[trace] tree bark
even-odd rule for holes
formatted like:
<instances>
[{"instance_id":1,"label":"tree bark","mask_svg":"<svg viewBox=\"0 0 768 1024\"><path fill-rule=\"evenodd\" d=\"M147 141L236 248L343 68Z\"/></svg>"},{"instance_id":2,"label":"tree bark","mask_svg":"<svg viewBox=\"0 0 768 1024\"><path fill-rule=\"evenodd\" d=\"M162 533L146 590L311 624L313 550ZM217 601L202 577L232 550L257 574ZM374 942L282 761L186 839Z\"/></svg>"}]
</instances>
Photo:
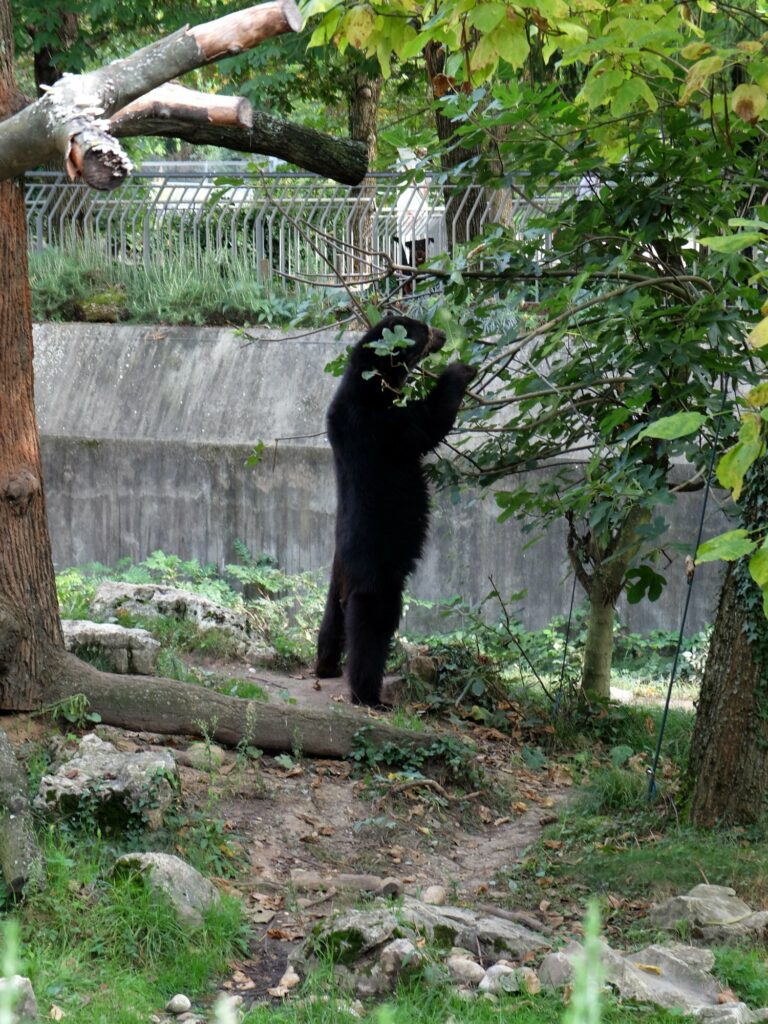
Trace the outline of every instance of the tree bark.
<instances>
[{"instance_id":1,"label":"tree bark","mask_svg":"<svg viewBox=\"0 0 768 1024\"><path fill-rule=\"evenodd\" d=\"M434 733L414 733L391 726L385 719L368 716L356 709L335 704L320 708L300 708L293 706L279 706L222 695L201 687L163 678L103 673L67 654L61 654L46 690L46 699L55 703L81 693L87 698L90 710L97 712L106 724L138 730L209 737L218 743L234 747L243 742L270 752L300 751L307 756L345 758L352 752L355 736L365 725L369 741L375 745L391 742L404 747L427 747L437 739Z\"/></svg>"},{"instance_id":2,"label":"tree bark","mask_svg":"<svg viewBox=\"0 0 768 1024\"><path fill-rule=\"evenodd\" d=\"M0 266L4 269L0 300L0 706L4 709L28 709L39 704L48 646L62 646L51 551L48 532L34 397L31 301L28 282L26 225L23 189L18 182L1 182L0 187ZM11 46L0 47L0 119L13 109L16 99ZM8 6L0 3L0 40L12 40Z\"/></svg>"},{"instance_id":3,"label":"tree bark","mask_svg":"<svg viewBox=\"0 0 768 1024\"><path fill-rule=\"evenodd\" d=\"M117 138L146 135L180 138L192 143L216 145L239 151L275 156L310 171L349 185L358 185L366 175L368 167L368 151L366 143L352 139L339 139L307 127L283 120L253 109L248 101L241 97L207 96L177 85L167 85L153 91L114 114L110 121L110 132Z\"/></svg>"},{"instance_id":4,"label":"tree bark","mask_svg":"<svg viewBox=\"0 0 768 1024\"><path fill-rule=\"evenodd\" d=\"M301 17L293 0L272 0L266 3L227 15L207 24L183 29L140 50L128 57L86 74L61 78L43 97L0 125L0 181L17 177L25 171L54 158L58 154L63 156L71 178L81 177L94 188L109 189L117 187L130 170L130 162L115 139L106 131L100 118L109 116L151 90L184 73L255 46L264 39L301 28Z\"/></svg>"},{"instance_id":5,"label":"tree bark","mask_svg":"<svg viewBox=\"0 0 768 1024\"><path fill-rule=\"evenodd\" d=\"M0 730L0 871L13 897L20 897L30 884L41 885L43 878L43 861L35 839L25 779L12 748L5 734Z\"/></svg>"},{"instance_id":6,"label":"tree bark","mask_svg":"<svg viewBox=\"0 0 768 1024\"><path fill-rule=\"evenodd\" d=\"M692 822L699 827L711 828L717 825L748 825L757 822L765 812L765 802L768 791L768 621L763 610L762 593L750 576L747 558L728 565L722 590L700 693L689 761L688 775L693 787L690 813ZM766 497L768 493L768 459L764 458L752 471L742 502L742 526L764 527Z\"/></svg>"},{"instance_id":7,"label":"tree bark","mask_svg":"<svg viewBox=\"0 0 768 1024\"><path fill-rule=\"evenodd\" d=\"M359 69L353 69L348 97L348 120L350 140L366 147L368 168L372 166L377 152L377 121L382 82L381 77L371 77ZM371 271L371 254L374 248L372 224L376 201L376 180L370 177L363 180L350 196L354 210L350 225L352 243L357 251L348 267L342 268L342 274L353 282L355 277L365 281Z\"/></svg>"},{"instance_id":8,"label":"tree bark","mask_svg":"<svg viewBox=\"0 0 768 1024\"><path fill-rule=\"evenodd\" d=\"M483 207L478 195L473 196L472 191L457 184L446 184L443 189L446 208L446 224L452 227L452 234L448 241L451 251L454 245L468 242L480 232ZM465 147L456 139L456 123L438 110L434 114L439 141L445 144L441 152L441 166L444 171L451 171L482 153L481 147ZM435 100L444 94L440 83L447 81L444 71L445 63L445 50L439 43L433 41L426 44L424 55L430 84Z\"/></svg>"},{"instance_id":9,"label":"tree bark","mask_svg":"<svg viewBox=\"0 0 768 1024\"><path fill-rule=\"evenodd\" d=\"M596 537L578 538L573 523L569 522L568 555L577 577L588 596L590 609L583 660L581 688L587 699L608 700L610 696L610 682L612 661L615 606L623 588L626 573L642 544L639 528L650 520L650 513L639 506L633 506L628 510L622 523L603 548ZM590 561L593 568L590 573L585 566Z\"/></svg>"}]
</instances>

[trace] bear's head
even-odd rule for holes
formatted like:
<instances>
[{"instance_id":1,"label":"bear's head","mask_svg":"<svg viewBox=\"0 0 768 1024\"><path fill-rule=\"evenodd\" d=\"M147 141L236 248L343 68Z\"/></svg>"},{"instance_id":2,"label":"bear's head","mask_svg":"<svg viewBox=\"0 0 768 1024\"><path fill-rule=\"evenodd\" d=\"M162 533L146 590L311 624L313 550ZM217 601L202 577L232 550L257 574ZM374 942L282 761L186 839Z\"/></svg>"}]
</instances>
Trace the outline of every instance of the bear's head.
<instances>
[{"instance_id":1,"label":"bear's head","mask_svg":"<svg viewBox=\"0 0 768 1024\"><path fill-rule=\"evenodd\" d=\"M425 356L442 348L446 340L445 333L420 321L401 315L388 315L366 333L354 347L350 361L350 372L358 378L375 381L389 389L399 389L403 384L409 371Z\"/></svg>"}]
</instances>

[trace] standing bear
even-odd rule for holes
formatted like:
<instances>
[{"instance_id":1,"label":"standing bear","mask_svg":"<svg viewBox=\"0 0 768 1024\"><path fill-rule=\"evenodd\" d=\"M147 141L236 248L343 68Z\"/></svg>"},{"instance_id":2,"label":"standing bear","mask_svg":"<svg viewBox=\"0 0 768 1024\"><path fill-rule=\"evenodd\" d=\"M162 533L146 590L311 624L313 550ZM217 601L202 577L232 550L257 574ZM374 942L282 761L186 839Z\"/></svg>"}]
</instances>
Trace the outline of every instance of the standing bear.
<instances>
[{"instance_id":1,"label":"standing bear","mask_svg":"<svg viewBox=\"0 0 768 1024\"><path fill-rule=\"evenodd\" d=\"M390 643L400 620L404 585L422 552L429 524L429 495L421 460L443 440L453 426L464 393L476 370L459 361L446 366L428 397L401 405L396 404L409 371L425 356L440 349L446 341L444 333L405 316L388 316L363 336L352 349L346 371L328 410L327 427L333 454L337 489L335 548L330 586L318 640L316 671L319 677L341 676L341 657L346 648L348 680L353 703L375 706L380 703L382 681ZM383 340L386 329L401 336L403 327L406 336L390 346Z\"/></svg>"}]
</instances>

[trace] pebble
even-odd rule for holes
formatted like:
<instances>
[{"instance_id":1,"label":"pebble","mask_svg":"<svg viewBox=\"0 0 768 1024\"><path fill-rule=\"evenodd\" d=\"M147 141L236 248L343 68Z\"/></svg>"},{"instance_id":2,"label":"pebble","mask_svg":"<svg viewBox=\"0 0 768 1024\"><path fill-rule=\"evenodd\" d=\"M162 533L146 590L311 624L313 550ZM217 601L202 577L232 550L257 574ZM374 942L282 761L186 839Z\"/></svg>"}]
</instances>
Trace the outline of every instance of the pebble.
<instances>
[{"instance_id":1,"label":"pebble","mask_svg":"<svg viewBox=\"0 0 768 1024\"><path fill-rule=\"evenodd\" d=\"M443 886L437 885L431 885L425 889L421 897L421 901L425 904L439 906L444 906L447 902L447 891Z\"/></svg>"},{"instance_id":2,"label":"pebble","mask_svg":"<svg viewBox=\"0 0 768 1024\"><path fill-rule=\"evenodd\" d=\"M192 1005L190 999L185 995L180 993L175 995L170 999L165 1008L167 1012L177 1015L188 1013L191 1009Z\"/></svg>"},{"instance_id":3,"label":"pebble","mask_svg":"<svg viewBox=\"0 0 768 1024\"><path fill-rule=\"evenodd\" d=\"M480 991L491 994L502 992L510 993L519 991L520 985L520 978L517 970L504 964L498 963L488 968L479 986Z\"/></svg>"},{"instance_id":4,"label":"pebble","mask_svg":"<svg viewBox=\"0 0 768 1024\"><path fill-rule=\"evenodd\" d=\"M469 958L457 956L450 956L446 961L447 968L453 979L463 985L477 986L484 979L486 972L482 966Z\"/></svg>"}]
</instances>

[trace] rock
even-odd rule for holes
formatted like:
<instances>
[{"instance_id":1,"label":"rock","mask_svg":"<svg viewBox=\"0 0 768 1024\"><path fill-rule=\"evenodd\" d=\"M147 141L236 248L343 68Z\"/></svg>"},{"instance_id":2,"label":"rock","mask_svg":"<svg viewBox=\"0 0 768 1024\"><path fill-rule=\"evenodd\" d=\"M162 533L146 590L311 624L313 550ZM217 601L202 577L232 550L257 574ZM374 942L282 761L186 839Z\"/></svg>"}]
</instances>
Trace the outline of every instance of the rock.
<instances>
[{"instance_id":1,"label":"rock","mask_svg":"<svg viewBox=\"0 0 768 1024\"><path fill-rule=\"evenodd\" d=\"M557 990L563 989L572 982L574 971L574 957L580 952L581 946L571 953L571 947L576 944L571 944L565 950L549 953L543 959L539 969L539 978L543 987Z\"/></svg>"},{"instance_id":2,"label":"rock","mask_svg":"<svg viewBox=\"0 0 768 1024\"><path fill-rule=\"evenodd\" d=\"M176 910L180 923L192 929L203 924L203 913L220 902L216 888L194 868L176 856L163 853L130 853L117 858L113 871L117 874L129 871L138 871L150 887L163 893Z\"/></svg>"},{"instance_id":3,"label":"rock","mask_svg":"<svg viewBox=\"0 0 768 1024\"><path fill-rule=\"evenodd\" d=\"M690 938L714 944L725 944L746 939L763 943L768 941L768 911L755 912L743 901L737 897L733 888L722 886L699 884L684 895L672 898L650 909L649 919L656 927L678 933L681 927L687 925Z\"/></svg>"},{"instance_id":4,"label":"rock","mask_svg":"<svg viewBox=\"0 0 768 1024\"><path fill-rule=\"evenodd\" d=\"M529 953L538 953L550 947L550 942L546 937L519 924L479 912L449 906L439 907L427 905L411 897L405 896L399 913L400 919L409 924L420 934L444 947L457 946L479 951L484 958L495 960L504 952L516 960L523 960Z\"/></svg>"},{"instance_id":5,"label":"rock","mask_svg":"<svg viewBox=\"0 0 768 1024\"><path fill-rule=\"evenodd\" d=\"M402 975L416 969L423 964L423 956L412 942L408 939L395 939L383 948L379 956L379 967L384 975L396 979Z\"/></svg>"},{"instance_id":6,"label":"rock","mask_svg":"<svg viewBox=\"0 0 768 1024\"><path fill-rule=\"evenodd\" d=\"M520 991L520 977L516 969L506 965L497 963L488 968L478 986L481 992L493 994L504 993L514 993Z\"/></svg>"},{"instance_id":7,"label":"rock","mask_svg":"<svg viewBox=\"0 0 768 1024\"><path fill-rule=\"evenodd\" d=\"M175 800L176 765L172 753L163 749L144 752L121 752L112 744L91 733L83 737L73 757L58 768L55 773L43 776L34 803L35 810L65 816L77 813L92 814L102 827L123 828L128 817L142 820L151 828L160 828L165 811Z\"/></svg>"},{"instance_id":8,"label":"rock","mask_svg":"<svg viewBox=\"0 0 768 1024\"><path fill-rule=\"evenodd\" d=\"M170 1013L177 1015L188 1013L191 1009L192 1004L189 998L185 995L180 993L173 996L166 1005L165 1010Z\"/></svg>"},{"instance_id":9,"label":"rock","mask_svg":"<svg viewBox=\"0 0 768 1024\"><path fill-rule=\"evenodd\" d=\"M696 1020L707 1022L705 1024L752 1024L761 1019L743 1003L731 1003L713 1007L704 1007L692 1013Z\"/></svg>"},{"instance_id":10,"label":"rock","mask_svg":"<svg viewBox=\"0 0 768 1024\"><path fill-rule=\"evenodd\" d=\"M117 673L151 675L155 673L157 659L161 646L146 629L128 628L112 623L98 623L85 620L61 620L66 649L77 655L96 650L109 665L109 670Z\"/></svg>"},{"instance_id":11,"label":"rock","mask_svg":"<svg viewBox=\"0 0 768 1024\"><path fill-rule=\"evenodd\" d=\"M448 970L453 980L464 986L474 987L478 986L485 977L486 971L481 965L470 959L464 956L450 955L445 962Z\"/></svg>"},{"instance_id":12,"label":"rock","mask_svg":"<svg viewBox=\"0 0 768 1024\"><path fill-rule=\"evenodd\" d=\"M190 765L198 770L205 771L223 766L227 759L226 751L221 747L213 743L193 742L187 748L185 752Z\"/></svg>"},{"instance_id":13,"label":"rock","mask_svg":"<svg viewBox=\"0 0 768 1024\"><path fill-rule=\"evenodd\" d=\"M438 673L438 663L436 659L427 655L428 654L419 653L409 659L407 667L409 672L416 678L421 681L428 684L433 684L437 681Z\"/></svg>"},{"instance_id":14,"label":"rock","mask_svg":"<svg viewBox=\"0 0 768 1024\"><path fill-rule=\"evenodd\" d=\"M406 895L396 914L388 902L377 898L365 911L350 910L318 924L291 956L292 961L306 967L317 951L329 951L337 963L350 965L364 958L379 947L395 939L405 938L413 941L422 936L442 948L460 947L480 951L481 956L495 960L504 952L516 960L523 960L528 954L550 948L545 937L513 922L460 908L430 906Z\"/></svg>"},{"instance_id":15,"label":"rock","mask_svg":"<svg viewBox=\"0 0 768 1024\"><path fill-rule=\"evenodd\" d=\"M429 905L440 906L446 905L447 901L447 892L444 886L437 885L431 885L424 890L421 897L422 902Z\"/></svg>"},{"instance_id":16,"label":"rock","mask_svg":"<svg viewBox=\"0 0 768 1024\"><path fill-rule=\"evenodd\" d=\"M14 975L8 979L0 977L0 992L6 991L9 987L15 994L14 1014L13 1019L22 1022L33 1021L37 1020L38 1012L36 997L30 979L20 975Z\"/></svg>"},{"instance_id":17,"label":"rock","mask_svg":"<svg viewBox=\"0 0 768 1024\"><path fill-rule=\"evenodd\" d=\"M349 910L319 923L289 958L294 963L304 963L306 958L313 958L316 950L330 953L335 963L346 965L353 964L378 947L398 936L398 922L390 905L376 899L373 909L363 911Z\"/></svg>"},{"instance_id":18,"label":"rock","mask_svg":"<svg viewBox=\"0 0 768 1024\"><path fill-rule=\"evenodd\" d=\"M362 998L368 998L383 994L391 991L394 986L394 978L387 977L377 967L375 967L367 974L356 976L354 985L357 995Z\"/></svg>"},{"instance_id":19,"label":"rock","mask_svg":"<svg viewBox=\"0 0 768 1024\"><path fill-rule=\"evenodd\" d=\"M709 972L715 961L711 951L674 943L667 946L653 945L624 957L603 943L602 960L606 981L620 998L652 1003L667 1009L680 1009L687 1013L697 1012L703 1008L719 1008L717 1002L722 987ZM583 953L582 947L574 942L562 950L545 957L539 970L540 981L545 987L561 988L572 980L574 963Z\"/></svg>"},{"instance_id":20,"label":"rock","mask_svg":"<svg viewBox=\"0 0 768 1024\"><path fill-rule=\"evenodd\" d=\"M244 654L251 644L249 619L243 610L223 606L197 593L169 586L153 584L134 584L106 581L98 587L90 606L91 614L102 619L118 618L122 615L145 619L163 616L194 622L199 628L220 630L238 641L238 652Z\"/></svg>"},{"instance_id":21,"label":"rock","mask_svg":"<svg viewBox=\"0 0 768 1024\"><path fill-rule=\"evenodd\" d=\"M518 973L520 977L521 984L521 988L530 995L540 994L542 986L538 975L534 969L524 966L518 969Z\"/></svg>"}]
</instances>

